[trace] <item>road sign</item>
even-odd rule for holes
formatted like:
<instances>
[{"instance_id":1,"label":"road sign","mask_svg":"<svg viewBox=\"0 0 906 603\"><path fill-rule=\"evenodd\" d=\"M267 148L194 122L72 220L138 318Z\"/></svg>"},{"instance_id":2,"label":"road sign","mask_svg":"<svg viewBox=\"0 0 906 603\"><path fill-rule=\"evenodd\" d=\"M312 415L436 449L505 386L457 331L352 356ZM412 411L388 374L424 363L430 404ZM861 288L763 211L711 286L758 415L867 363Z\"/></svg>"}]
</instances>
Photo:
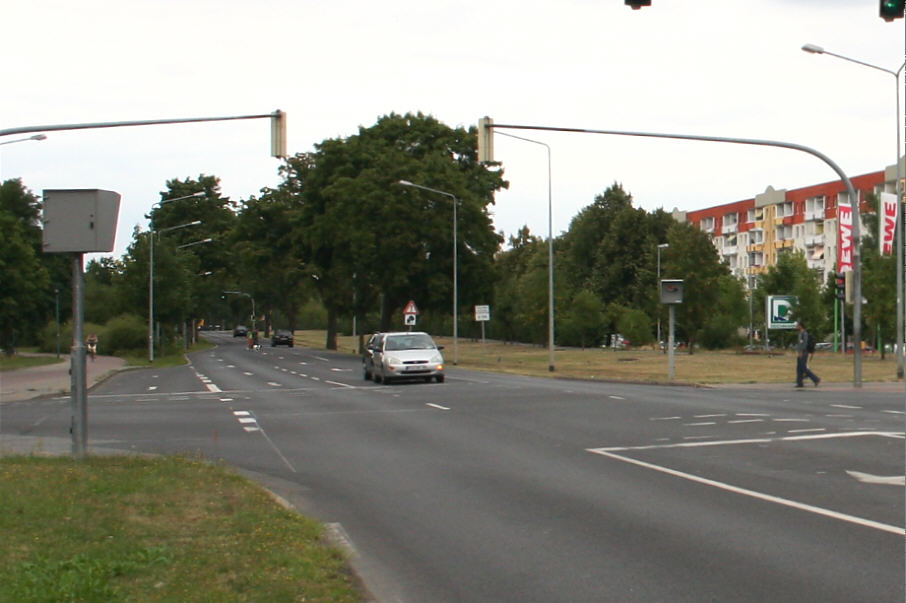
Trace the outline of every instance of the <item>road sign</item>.
<instances>
[{"instance_id":1,"label":"road sign","mask_svg":"<svg viewBox=\"0 0 906 603\"><path fill-rule=\"evenodd\" d=\"M415 300L409 300L403 311L403 315L415 315L419 314L419 311L414 301Z\"/></svg>"},{"instance_id":2,"label":"road sign","mask_svg":"<svg viewBox=\"0 0 906 603\"><path fill-rule=\"evenodd\" d=\"M766 297L766 303L767 329L794 329L796 324L793 309L798 302L797 296L787 295L774 295Z\"/></svg>"},{"instance_id":3,"label":"road sign","mask_svg":"<svg viewBox=\"0 0 906 603\"><path fill-rule=\"evenodd\" d=\"M404 322L405 326L415 326L417 321L417 315L415 314L409 313L404 315Z\"/></svg>"},{"instance_id":4,"label":"road sign","mask_svg":"<svg viewBox=\"0 0 906 603\"><path fill-rule=\"evenodd\" d=\"M475 321L479 322L490 321L490 305L475 305Z\"/></svg>"}]
</instances>

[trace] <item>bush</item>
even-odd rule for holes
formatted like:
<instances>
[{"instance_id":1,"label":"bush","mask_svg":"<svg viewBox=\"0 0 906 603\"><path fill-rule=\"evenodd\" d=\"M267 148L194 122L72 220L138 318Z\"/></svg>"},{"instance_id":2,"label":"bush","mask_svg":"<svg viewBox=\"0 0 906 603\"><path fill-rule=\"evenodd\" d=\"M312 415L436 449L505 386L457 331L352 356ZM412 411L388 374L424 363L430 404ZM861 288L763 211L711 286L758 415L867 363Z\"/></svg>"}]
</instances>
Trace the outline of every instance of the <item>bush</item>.
<instances>
[{"instance_id":1,"label":"bush","mask_svg":"<svg viewBox=\"0 0 906 603\"><path fill-rule=\"evenodd\" d=\"M57 349L57 325L55 321L51 321L44 327L39 335L38 348L38 352L51 353L55 353ZM106 329L102 326L94 323L83 323L83 333L86 338L91 333L95 333L99 339L99 353L108 355L112 352L105 350ZM60 352L67 355L71 353L73 326L71 321L68 321L60 325Z\"/></svg>"},{"instance_id":2,"label":"bush","mask_svg":"<svg viewBox=\"0 0 906 603\"><path fill-rule=\"evenodd\" d=\"M146 322L139 316L128 314L123 314L108 321L103 338L99 332L99 352L108 355L113 355L140 350L148 346L148 327Z\"/></svg>"}]
</instances>

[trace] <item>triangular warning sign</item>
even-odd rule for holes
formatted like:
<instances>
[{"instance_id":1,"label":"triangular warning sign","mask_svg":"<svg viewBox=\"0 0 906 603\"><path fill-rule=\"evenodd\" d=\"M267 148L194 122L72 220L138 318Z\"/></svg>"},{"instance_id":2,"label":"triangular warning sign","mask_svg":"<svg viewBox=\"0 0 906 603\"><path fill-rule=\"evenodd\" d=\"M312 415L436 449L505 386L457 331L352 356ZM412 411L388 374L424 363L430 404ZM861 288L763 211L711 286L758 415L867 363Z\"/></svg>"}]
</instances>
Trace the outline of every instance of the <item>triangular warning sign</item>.
<instances>
[{"instance_id":1,"label":"triangular warning sign","mask_svg":"<svg viewBox=\"0 0 906 603\"><path fill-rule=\"evenodd\" d=\"M419 313L417 306L413 300L409 300L404 310L403 309L403 314L410 314L415 315Z\"/></svg>"}]
</instances>

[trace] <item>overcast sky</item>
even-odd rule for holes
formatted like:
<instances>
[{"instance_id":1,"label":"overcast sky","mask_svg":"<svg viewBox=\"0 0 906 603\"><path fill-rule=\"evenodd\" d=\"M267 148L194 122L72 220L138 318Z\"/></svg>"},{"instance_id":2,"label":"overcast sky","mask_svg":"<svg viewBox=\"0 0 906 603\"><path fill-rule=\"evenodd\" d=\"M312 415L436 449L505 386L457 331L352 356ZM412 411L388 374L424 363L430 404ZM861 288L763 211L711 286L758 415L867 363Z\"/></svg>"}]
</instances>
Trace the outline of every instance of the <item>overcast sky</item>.
<instances>
[{"instance_id":1,"label":"overcast sky","mask_svg":"<svg viewBox=\"0 0 906 603\"><path fill-rule=\"evenodd\" d=\"M223 0L32 0L4 5L1 57L0 129L33 125L256 114L282 109L288 114L288 151L305 152L326 138L350 136L387 113L424 112L451 126L470 126L485 114L502 123L770 139L810 146L830 157L850 176L879 170L896 162L896 80L892 75L800 49L804 42L894 71L905 62L904 20L886 23L877 15L878 0L653 0L652 6L634 12L620 0L395 0L391 1ZM35 193L54 188L103 188L123 195L115 254L120 257L168 179L219 176L223 193L238 201L278 184L278 160L269 157L269 122L251 121L48 133L47 141L0 145L0 178L19 178ZM633 195L637 207L691 210L754 197L768 186L791 189L836 179L836 174L817 158L788 150L709 143L522 131L512 133L548 143L552 149L553 230L556 237L582 208L616 180ZM542 146L496 136L495 149L511 188L496 196L495 226L509 237L526 223L534 234L547 236L547 153Z\"/></svg>"}]
</instances>

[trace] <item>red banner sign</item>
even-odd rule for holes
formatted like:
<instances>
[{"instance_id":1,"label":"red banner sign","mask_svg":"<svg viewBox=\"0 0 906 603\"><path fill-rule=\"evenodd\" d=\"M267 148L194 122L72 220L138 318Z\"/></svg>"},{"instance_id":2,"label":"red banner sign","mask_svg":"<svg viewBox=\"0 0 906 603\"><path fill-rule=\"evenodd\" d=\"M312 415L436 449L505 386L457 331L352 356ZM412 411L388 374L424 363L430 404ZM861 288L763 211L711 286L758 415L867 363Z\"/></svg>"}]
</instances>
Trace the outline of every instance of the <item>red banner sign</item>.
<instances>
[{"instance_id":1,"label":"red banner sign","mask_svg":"<svg viewBox=\"0 0 906 603\"><path fill-rule=\"evenodd\" d=\"M893 253L894 242L898 209L895 194L887 193L881 193L881 226L880 249L882 255L889 255Z\"/></svg>"},{"instance_id":2,"label":"red banner sign","mask_svg":"<svg viewBox=\"0 0 906 603\"><path fill-rule=\"evenodd\" d=\"M853 213L851 204L838 203L838 272L845 272L853 269L853 239L852 235L853 221Z\"/></svg>"}]
</instances>

